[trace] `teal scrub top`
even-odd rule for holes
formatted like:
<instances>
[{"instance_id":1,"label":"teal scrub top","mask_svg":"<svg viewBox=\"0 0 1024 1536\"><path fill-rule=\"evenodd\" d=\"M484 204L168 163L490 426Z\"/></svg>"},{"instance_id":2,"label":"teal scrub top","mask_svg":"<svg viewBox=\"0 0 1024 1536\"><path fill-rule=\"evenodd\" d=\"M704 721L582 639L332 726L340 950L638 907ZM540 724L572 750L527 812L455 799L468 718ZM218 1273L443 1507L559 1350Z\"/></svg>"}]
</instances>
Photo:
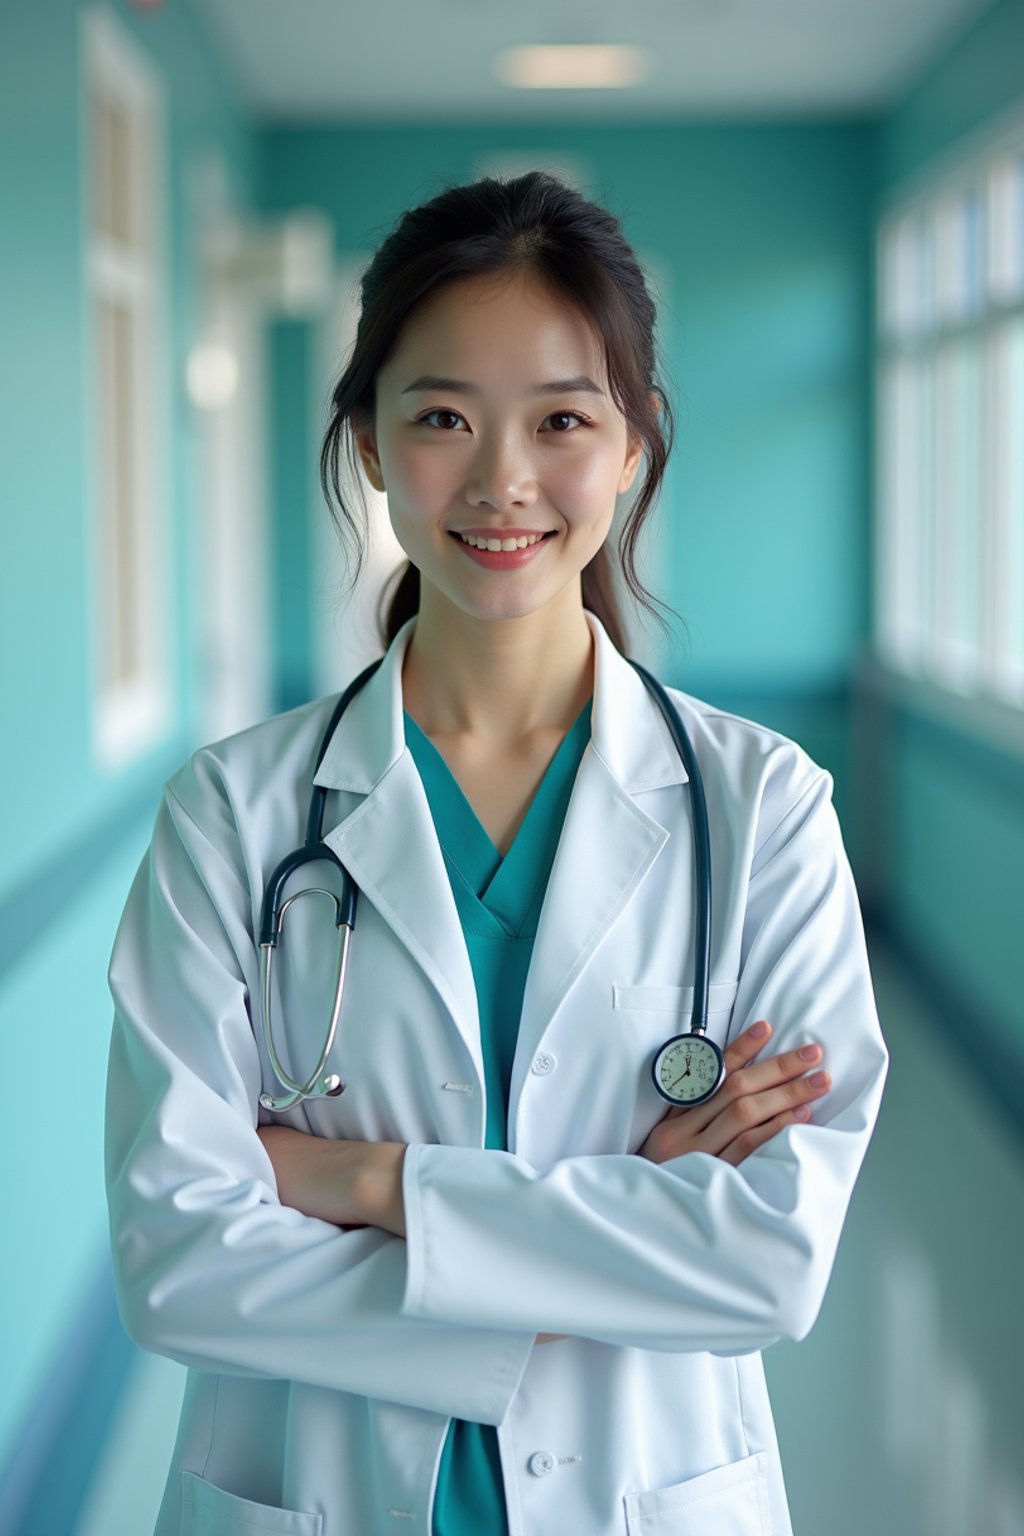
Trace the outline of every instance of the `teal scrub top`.
<instances>
[{"instance_id":1,"label":"teal scrub top","mask_svg":"<svg viewBox=\"0 0 1024 1536\"><path fill-rule=\"evenodd\" d=\"M486 1088L485 1147L506 1150L508 1092L526 981L540 909L579 764L591 734L591 703L589 699L554 755L507 853L502 857L470 805L442 755L410 715L404 711L405 739L422 780L459 913L476 984ZM503 1483L496 1430L491 1426L453 1419L442 1453L434 1503L433 1536L506 1536L507 1528Z\"/></svg>"}]
</instances>

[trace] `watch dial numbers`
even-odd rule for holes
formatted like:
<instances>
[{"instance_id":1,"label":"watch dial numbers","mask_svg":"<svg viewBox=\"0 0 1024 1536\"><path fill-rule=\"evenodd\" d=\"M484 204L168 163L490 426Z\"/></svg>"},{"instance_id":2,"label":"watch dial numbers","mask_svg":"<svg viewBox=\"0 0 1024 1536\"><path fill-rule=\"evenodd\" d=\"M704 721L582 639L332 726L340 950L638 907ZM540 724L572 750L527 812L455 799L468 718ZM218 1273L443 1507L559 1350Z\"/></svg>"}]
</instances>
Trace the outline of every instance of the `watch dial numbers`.
<instances>
[{"instance_id":1,"label":"watch dial numbers","mask_svg":"<svg viewBox=\"0 0 1024 1536\"><path fill-rule=\"evenodd\" d=\"M703 1051L698 1054L694 1063L694 1073L701 1081L705 1087L714 1079L716 1063L709 1053Z\"/></svg>"},{"instance_id":2,"label":"watch dial numbers","mask_svg":"<svg viewBox=\"0 0 1024 1536\"><path fill-rule=\"evenodd\" d=\"M672 1088L677 1074L677 1064L667 1055L662 1057L659 1076L662 1087L668 1090Z\"/></svg>"},{"instance_id":3,"label":"watch dial numbers","mask_svg":"<svg viewBox=\"0 0 1024 1536\"><path fill-rule=\"evenodd\" d=\"M721 1080L720 1058L713 1044L702 1037L684 1036L665 1045L655 1058L653 1076L655 1085L663 1098L674 1104L684 1105L705 1100L716 1090Z\"/></svg>"}]
</instances>

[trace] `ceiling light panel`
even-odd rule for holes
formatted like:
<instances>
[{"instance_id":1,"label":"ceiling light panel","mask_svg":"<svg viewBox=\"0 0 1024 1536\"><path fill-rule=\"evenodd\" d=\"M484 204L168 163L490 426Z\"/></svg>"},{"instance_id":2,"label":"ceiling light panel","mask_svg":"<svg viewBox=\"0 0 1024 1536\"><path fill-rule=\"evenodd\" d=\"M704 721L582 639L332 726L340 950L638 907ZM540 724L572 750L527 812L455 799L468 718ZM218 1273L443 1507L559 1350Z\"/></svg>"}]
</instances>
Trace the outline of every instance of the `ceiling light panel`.
<instances>
[{"instance_id":1,"label":"ceiling light panel","mask_svg":"<svg viewBox=\"0 0 1024 1536\"><path fill-rule=\"evenodd\" d=\"M619 89L641 84L651 74L652 62L647 50L627 45L553 44L507 48L497 55L493 67L496 78L503 84L522 89Z\"/></svg>"}]
</instances>

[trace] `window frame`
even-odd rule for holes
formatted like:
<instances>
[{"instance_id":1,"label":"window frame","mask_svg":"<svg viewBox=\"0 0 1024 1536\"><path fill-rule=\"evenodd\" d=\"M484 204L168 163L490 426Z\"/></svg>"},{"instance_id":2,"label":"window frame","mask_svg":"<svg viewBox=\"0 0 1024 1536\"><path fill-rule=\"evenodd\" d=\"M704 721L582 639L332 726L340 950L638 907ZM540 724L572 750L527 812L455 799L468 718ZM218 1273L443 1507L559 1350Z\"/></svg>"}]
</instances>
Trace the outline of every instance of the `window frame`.
<instances>
[{"instance_id":1,"label":"window frame","mask_svg":"<svg viewBox=\"0 0 1024 1536\"><path fill-rule=\"evenodd\" d=\"M873 648L877 660L898 679L902 690L915 689L951 721L1004 743L1024 740L1024 211L1024 109L1017 107L931 164L924 173L894 189L880 206L875 231L875 462ZM915 392L924 400L912 437L896 418L911 419ZM957 207L970 208L974 211L958 226ZM976 401L973 431L968 406Z\"/></svg>"},{"instance_id":2,"label":"window frame","mask_svg":"<svg viewBox=\"0 0 1024 1536\"><path fill-rule=\"evenodd\" d=\"M168 271L166 248L168 190L166 100L159 71L106 4L84 6L80 16L80 158L83 273L83 401L86 447L85 495L89 633L91 751L96 767L111 774L131 765L166 738L173 724L171 602L174 569L168 487L168 386L171 366L167 319ZM125 116L128 148L123 183L129 239L121 239L98 227L96 210L103 180L94 104L104 99ZM120 366L113 361L109 338L116 322L124 340ZM119 402L109 383L120 381Z\"/></svg>"}]
</instances>

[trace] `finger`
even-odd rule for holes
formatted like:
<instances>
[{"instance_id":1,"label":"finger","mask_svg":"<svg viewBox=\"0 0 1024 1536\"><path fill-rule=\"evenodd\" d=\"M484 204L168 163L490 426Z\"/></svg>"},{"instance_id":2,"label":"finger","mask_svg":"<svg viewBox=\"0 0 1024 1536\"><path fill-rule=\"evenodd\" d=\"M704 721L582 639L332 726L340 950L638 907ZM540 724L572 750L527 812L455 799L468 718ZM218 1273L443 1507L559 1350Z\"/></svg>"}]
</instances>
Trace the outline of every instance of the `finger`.
<instances>
[{"instance_id":1,"label":"finger","mask_svg":"<svg viewBox=\"0 0 1024 1536\"><path fill-rule=\"evenodd\" d=\"M750 1063L727 1075L720 1089L706 1102L688 1109L687 1113L691 1117L691 1130L699 1134L703 1133L736 1102L756 1096L780 1085L802 1078L823 1057L820 1045L813 1044ZM721 1143L721 1127L712 1138L715 1143ZM759 1124L764 1117L755 1114L754 1121ZM713 1149L717 1156L719 1149L717 1144ZM727 1128L731 1130L735 1122L730 1122Z\"/></svg>"},{"instance_id":2,"label":"finger","mask_svg":"<svg viewBox=\"0 0 1024 1536\"><path fill-rule=\"evenodd\" d=\"M831 1077L827 1072L819 1071L758 1093L742 1096L727 1106L701 1134L696 1144L700 1150L707 1150L718 1156L736 1139L748 1133L755 1133L788 1112L810 1104L824 1096L831 1088Z\"/></svg>"},{"instance_id":3,"label":"finger","mask_svg":"<svg viewBox=\"0 0 1024 1536\"><path fill-rule=\"evenodd\" d=\"M813 1112L808 1104L795 1109L786 1111L765 1124L744 1132L718 1155L722 1160L737 1166L748 1156L788 1126L794 1124L806 1123L813 1118Z\"/></svg>"},{"instance_id":4,"label":"finger","mask_svg":"<svg viewBox=\"0 0 1024 1536\"><path fill-rule=\"evenodd\" d=\"M727 1072L734 1072L747 1064L765 1047L773 1032L771 1022L762 1019L755 1022L740 1034L723 1052Z\"/></svg>"},{"instance_id":5,"label":"finger","mask_svg":"<svg viewBox=\"0 0 1024 1536\"><path fill-rule=\"evenodd\" d=\"M727 1077L717 1097L721 1101L733 1100L746 1095L760 1093L770 1088L803 1076L821 1062L824 1053L820 1044L815 1042L789 1051L767 1057L760 1061L748 1063Z\"/></svg>"},{"instance_id":6,"label":"finger","mask_svg":"<svg viewBox=\"0 0 1024 1536\"><path fill-rule=\"evenodd\" d=\"M725 1105L705 1127L699 1129L691 1112L684 1121L667 1123L667 1116L652 1133L653 1161L663 1162L689 1151L703 1151L719 1157L738 1137L755 1131L789 1111L814 1102L829 1091L832 1079L828 1073L820 1071L757 1094L747 1095Z\"/></svg>"}]
</instances>

